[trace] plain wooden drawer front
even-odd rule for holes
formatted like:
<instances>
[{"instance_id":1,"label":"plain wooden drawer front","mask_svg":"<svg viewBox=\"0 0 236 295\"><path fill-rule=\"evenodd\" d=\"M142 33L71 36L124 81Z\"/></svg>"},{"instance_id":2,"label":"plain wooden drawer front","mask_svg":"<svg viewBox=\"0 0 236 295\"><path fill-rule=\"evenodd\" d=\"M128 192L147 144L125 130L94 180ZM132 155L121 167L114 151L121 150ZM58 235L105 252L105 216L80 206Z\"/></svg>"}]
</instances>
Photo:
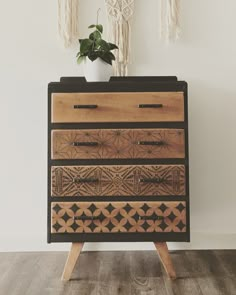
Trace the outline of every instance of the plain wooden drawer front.
<instances>
[{"instance_id":1,"label":"plain wooden drawer front","mask_svg":"<svg viewBox=\"0 0 236 295\"><path fill-rule=\"evenodd\" d=\"M159 233L173 232L177 233L186 232L186 202L173 202L168 202L87 202L53 202L51 206L52 210L52 222L51 233L117 233L121 232L126 233L148 233L161 232Z\"/></svg>"},{"instance_id":2,"label":"plain wooden drawer front","mask_svg":"<svg viewBox=\"0 0 236 295\"><path fill-rule=\"evenodd\" d=\"M159 122L174 121L179 122L184 121L184 101L183 92L139 92L135 93L56 93L52 94L52 122L57 123L104 122Z\"/></svg>"},{"instance_id":3,"label":"plain wooden drawer front","mask_svg":"<svg viewBox=\"0 0 236 295\"><path fill-rule=\"evenodd\" d=\"M145 159L160 158L185 158L184 129L101 129L94 129L92 130L52 130L52 159L129 159L141 158Z\"/></svg>"},{"instance_id":4,"label":"plain wooden drawer front","mask_svg":"<svg viewBox=\"0 0 236 295\"><path fill-rule=\"evenodd\" d=\"M185 195L185 169L184 165L143 165L131 166L133 165L115 166L110 165L106 166L66 166L52 167L52 181L51 192L53 197L80 196L157 196L161 195L165 196L170 195Z\"/></svg>"}]
</instances>

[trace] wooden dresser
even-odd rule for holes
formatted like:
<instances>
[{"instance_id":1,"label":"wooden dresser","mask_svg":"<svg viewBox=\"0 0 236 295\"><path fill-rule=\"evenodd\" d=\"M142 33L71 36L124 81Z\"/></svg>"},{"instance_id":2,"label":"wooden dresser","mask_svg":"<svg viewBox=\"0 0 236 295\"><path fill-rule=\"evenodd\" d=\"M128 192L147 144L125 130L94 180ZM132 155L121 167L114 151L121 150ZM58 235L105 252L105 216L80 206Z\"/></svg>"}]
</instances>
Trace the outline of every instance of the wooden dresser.
<instances>
[{"instance_id":1,"label":"wooden dresser","mask_svg":"<svg viewBox=\"0 0 236 295\"><path fill-rule=\"evenodd\" d=\"M139 77L113 78L107 83L87 83L81 78L64 77L60 82L48 84L48 242L73 242L64 271L62 279L69 280L84 242L113 241L153 241L169 277L176 277L166 243L168 241L189 241L190 237L189 212L188 147L187 82L177 81L177 77Z\"/></svg>"}]
</instances>

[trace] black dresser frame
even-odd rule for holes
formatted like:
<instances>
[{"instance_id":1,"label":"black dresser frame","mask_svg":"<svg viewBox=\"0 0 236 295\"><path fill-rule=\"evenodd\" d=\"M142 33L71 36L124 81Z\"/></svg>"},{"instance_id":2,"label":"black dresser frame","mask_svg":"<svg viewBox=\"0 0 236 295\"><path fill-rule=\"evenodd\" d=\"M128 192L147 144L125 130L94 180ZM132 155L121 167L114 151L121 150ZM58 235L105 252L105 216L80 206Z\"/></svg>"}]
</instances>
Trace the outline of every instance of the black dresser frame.
<instances>
[{"instance_id":1,"label":"black dresser frame","mask_svg":"<svg viewBox=\"0 0 236 295\"><path fill-rule=\"evenodd\" d=\"M142 242L146 241L159 242L190 242L189 187L189 156L188 133L188 84L184 81L178 81L176 76L160 77L144 76L146 77L112 77L110 82L91 82L87 83L83 77L62 77L59 82L53 82L48 84L48 202L47 239L48 243L55 242ZM89 197L90 202L109 201L186 201L186 232L182 233L80 233L51 233L51 202L64 202L65 198L57 197L51 197L51 166L96 165L122 165L163 164L180 164L185 165L186 177L186 196L150 196L140 197L136 196L128 197L122 197L118 196L110 198L104 197ZM54 129L78 129L103 129L156 128L185 129L185 159L119 159L65 160L51 160L51 131ZM51 123L51 95L54 93L65 93L88 92L92 93L101 92L175 92L180 91L184 93L184 106L185 110L184 117L184 122L139 122L99 123ZM79 202L88 201L88 197L66 197L67 202Z\"/></svg>"}]
</instances>

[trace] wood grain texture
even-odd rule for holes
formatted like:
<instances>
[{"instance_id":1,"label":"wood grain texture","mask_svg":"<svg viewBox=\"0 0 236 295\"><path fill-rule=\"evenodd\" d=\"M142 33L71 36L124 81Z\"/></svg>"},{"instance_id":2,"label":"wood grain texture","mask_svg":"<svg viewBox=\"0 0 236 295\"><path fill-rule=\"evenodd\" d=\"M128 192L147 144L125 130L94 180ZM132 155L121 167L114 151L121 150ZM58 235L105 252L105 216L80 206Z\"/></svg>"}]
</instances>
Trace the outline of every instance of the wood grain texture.
<instances>
[{"instance_id":1,"label":"wood grain texture","mask_svg":"<svg viewBox=\"0 0 236 295\"><path fill-rule=\"evenodd\" d=\"M184 101L183 92L139 92L135 93L129 92L114 93L56 93L52 94L52 123L66 123L95 122L165 122L169 121L182 122L184 121ZM161 104L164 106L160 108L138 108L138 104ZM97 105L98 107L94 109L75 109L74 105L89 105Z\"/></svg>"},{"instance_id":2,"label":"wood grain texture","mask_svg":"<svg viewBox=\"0 0 236 295\"><path fill-rule=\"evenodd\" d=\"M115 233L139 233L170 232L181 233L186 232L186 206L185 202L174 202L171 201L167 202L86 202L52 202L52 224L51 233Z\"/></svg>"},{"instance_id":3,"label":"wood grain texture","mask_svg":"<svg viewBox=\"0 0 236 295\"><path fill-rule=\"evenodd\" d=\"M176 278L176 273L171 259L167 245L167 243L164 243L154 242L154 244L156 248L161 261L164 267L166 272L171 279L175 280Z\"/></svg>"},{"instance_id":4,"label":"wood grain texture","mask_svg":"<svg viewBox=\"0 0 236 295\"><path fill-rule=\"evenodd\" d=\"M74 269L76 263L79 257L80 253L82 250L84 243L72 243L70 251L68 255L68 256L64 269L61 280L64 281L69 281L71 277L71 275Z\"/></svg>"},{"instance_id":5,"label":"wood grain texture","mask_svg":"<svg viewBox=\"0 0 236 295\"><path fill-rule=\"evenodd\" d=\"M79 130L52 130L52 140L51 149L52 159L133 159L138 158L142 159L171 158L185 158L185 138L183 129L85 129ZM147 145L139 144L146 141ZM94 143L94 145L89 146L88 143Z\"/></svg>"},{"instance_id":6,"label":"wood grain texture","mask_svg":"<svg viewBox=\"0 0 236 295\"><path fill-rule=\"evenodd\" d=\"M52 167L52 173L51 192L52 196L64 197L67 196L147 196L172 195L176 196L181 195L185 195L185 169L184 165L138 165L134 166L130 165L116 166L108 165L106 166L57 166Z\"/></svg>"},{"instance_id":7,"label":"wood grain texture","mask_svg":"<svg viewBox=\"0 0 236 295\"><path fill-rule=\"evenodd\" d=\"M46 252L0 253L0 288L1 294L18 295L73 295L77 294L82 295L158 295L234 295L236 288L236 273L235 269L236 261L236 250L198 251L189 251L171 251L171 257L176 269L177 277L175 281L168 279L157 255L156 251L112 252L82 252L73 272L71 281L63 284L60 280L61 272L67 256L67 252ZM197 269L194 267L197 262Z\"/></svg>"}]
</instances>

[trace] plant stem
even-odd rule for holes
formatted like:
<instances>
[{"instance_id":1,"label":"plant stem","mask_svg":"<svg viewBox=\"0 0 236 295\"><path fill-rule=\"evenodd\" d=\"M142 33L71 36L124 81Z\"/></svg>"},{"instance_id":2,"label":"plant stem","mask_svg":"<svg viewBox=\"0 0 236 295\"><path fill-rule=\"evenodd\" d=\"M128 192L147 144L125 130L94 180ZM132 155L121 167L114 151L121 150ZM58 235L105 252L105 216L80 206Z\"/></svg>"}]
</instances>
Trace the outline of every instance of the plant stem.
<instances>
[{"instance_id":1,"label":"plant stem","mask_svg":"<svg viewBox=\"0 0 236 295\"><path fill-rule=\"evenodd\" d=\"M101 9L100 7L97 11L97 24L98 26L99 14L101 10Z\"/></svg>"}]
</instances>

